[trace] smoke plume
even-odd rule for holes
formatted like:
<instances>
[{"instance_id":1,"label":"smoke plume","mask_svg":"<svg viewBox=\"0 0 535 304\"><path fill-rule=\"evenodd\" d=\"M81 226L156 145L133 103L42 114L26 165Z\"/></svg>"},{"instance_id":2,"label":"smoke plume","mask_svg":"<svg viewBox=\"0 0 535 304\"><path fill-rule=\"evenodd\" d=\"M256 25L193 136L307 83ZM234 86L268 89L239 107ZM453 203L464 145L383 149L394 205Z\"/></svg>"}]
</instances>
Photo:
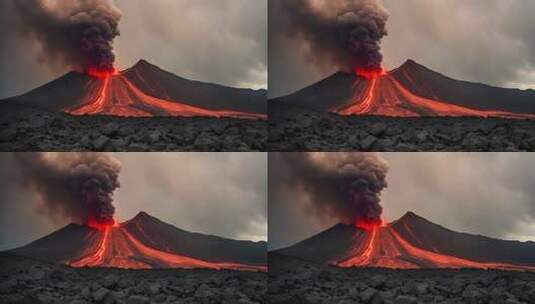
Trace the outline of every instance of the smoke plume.
<instances>
[{"instance_id":1,"label":"smoke plume","mask_svg":"<svg viewBox=\"0 0 535 304\"><path fill-rule=\"evenodd\" d=\"M114 210L112 194L119 186L118 178L121 167L120 163L109 154L89 153L14 153L13 156L18 173L21 174L23 186L36 193L40 196L40 209L54 220L67 219L73 222L90 225L97 224L114 224Z\"/></svg>"},{"instance_id":2,"label":"smoke plume","mask_svg":"<svg viewBox=\"0 0 535 304\"><path fill-rule=\"evenodd\" d=\"M320 1L302 0L274 0L274 4L285 19L285 34L293 38L303 39L307 44L309 59L315 64L322 68L332 68L333 65L342 70L367 70L378 71L382 69L382 57L380 45L381 39L387 35L386 24L389 14L376 0L324 0Z\"/></svg>"},{"instance_id":3,"label":"smoke plume","mask_svg":"<svg viewBox=\"0 0 535 304\"><path fill-rule=\"evenodd\" d=\"M380 195L381 191L387 187L386 176L388 169L387 163L376 154L370 153L281 153L276 156L289 175L286 181L292 184L288 186L297 188L307 194L312 213L319 217L324 216L335 217L342 222L351 224L362 225L381 222L382 209Z\"/></svg>"},{"instance_id":4,"label":"smoke plume","mask_svg":"<svg viewBox=\"0 0 535 304\"><path fill-rule=\"evenodd\" d=\"M37 42L41 50L39 59L54 68L61 67L68 67L82 72L93 71L113 71L115 58L113 51L113 39L119 35L118 25L121 18L121 13L110 0L8 0L15 19L15 27L20 35Z\"/></svg>"}]
</instances>

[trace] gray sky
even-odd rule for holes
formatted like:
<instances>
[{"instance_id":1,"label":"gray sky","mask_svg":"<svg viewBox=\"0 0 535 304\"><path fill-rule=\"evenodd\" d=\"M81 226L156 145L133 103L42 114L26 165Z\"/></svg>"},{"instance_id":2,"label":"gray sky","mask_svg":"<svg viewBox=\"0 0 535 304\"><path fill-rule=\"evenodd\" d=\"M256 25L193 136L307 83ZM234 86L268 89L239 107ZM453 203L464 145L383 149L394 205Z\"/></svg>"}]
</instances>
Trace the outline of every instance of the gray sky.
<instances>
[{"instance_id":1,"label":"gray sky","mask_svg":"<svg viewBox=\"0 0 535 304\"><path fill-rule=\"evenodd\" d=\"M387 26L389 34L383 41L384 65L387 69L395 68L410 58L430 68L455 78L500 86L526 88L535 88L535 22L532 15L535 10L535 1L527 0L506 1L500 0L471 1L459 0L404 0L379 0L391 14ZM336 71L333 70L320 70L306 61L306 47L302 42L288 39L281 25L279 14L270 7L269 28L269 79L270 97L285 95L326 77Z\"/></svg>"},{"instance_id":2,"label":"gray sky","mask_svg":"<svg viewBox=\"0 0 535 304\"><path fill-rule=\"evenodd\" d=\"M122 164L122 169L119 179L122 186L115 192L114 203L116 210L116 218L120 221L128 220L139 212L144 211L166 222L190 231L205 233L231 238L249 240L267 240L267 153L119 153L114 154ZM54 222L36 210L37 197L20 187L20 180L8 153L0 153L0 251L25 244L60 228L69 223Z\"/></svg>"},{"instance_id":3,"label":"gray sky","mask_svg":"<svg viewBox=\"0 0 535 304\"><path fill-rule=\"evenodd\" d=\"M408 211L412 211L434 222L454 230L501 238L519 240L535 240L535 154L531 153L380 153L389 164L390 168L387 176L388 188L382 192L382 205L384 209L384 216L387 221L396 220ZM309 212L306 193L285 186L286 168L279 165L274 156L269 155L269 249L285 247L324 230L337 223L337 219L318 218Z\"/></svg>"},{"instance_id":4,"label":"gray sky","mask_svg":"<svg viewBox=\"0 0 535 304\"><path fill-rule=\"evenodd\" d=\"M267 88L267 0L158 0L154 1L138 0L114 0L115 5L122 11L122 19L120 23L121 36L114 40L118 67L122 69L130 67L140 59L145 59L173 73L187 78L237 87L260 88ZM10 22L12 14L5 7L8 1L1 1L0 6L0 29L3 43L0 49L0 99L23 93L62 75L66 70L51 70L46 65L39 63L38 47L35 43L17 37Z\"/></svg>"}]
</instances>

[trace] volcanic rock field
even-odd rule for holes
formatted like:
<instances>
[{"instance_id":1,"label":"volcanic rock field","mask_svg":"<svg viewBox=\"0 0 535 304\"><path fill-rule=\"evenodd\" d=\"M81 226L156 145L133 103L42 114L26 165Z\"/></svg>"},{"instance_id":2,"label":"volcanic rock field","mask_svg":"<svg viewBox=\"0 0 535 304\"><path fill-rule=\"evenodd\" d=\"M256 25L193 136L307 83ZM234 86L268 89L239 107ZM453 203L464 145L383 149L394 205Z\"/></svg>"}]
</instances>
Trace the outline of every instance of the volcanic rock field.
<instances>
[{"instance_id":1,"label":"volcanic rock field","mask_svg":"<svg viewBox=\"0 0 535 304\"><path fill-rule=\"evenodd\" d=\"M266 121L225 118L181 118L167 117L127 118L108 116L73 116L57 112L53 112L12 105L0 105L0 151L134 151L265 151L267 138Z\"/></svg>"},{"instance_id":2,"label":"volcanic rock field","mask_svg":"<svg viewBox=\"0 0 535 304\"><path fill-rule=\"evenodd\" d=\"M535 303L535 273L473 270L394 270L367 268L358 268L345 269L310 263L276 254L270 254L268 299L268 303L276 304L305 303L324 303L353 304L379 303L412 304L426 303L443 304L461 303L518 304Z\"/></svg>"},{"instance_id":3,"label":"volcanic rock field","mask_svg":"<svg viewBox=\"0 0 535 304\"><path fill-rule=\"evenodd\" d=\"M266 303L267 273L225 271L195 270L125 270L106 268L90 268L78 269L45 263L1 253L0 258L0 303L40 304L69 303L77 304L96 303L125 303L138 304L161 303Z\"/></svg>"},{"instance_id":4,"label":"volcanic rock field","mask_svg":"<svg viewBox=\"0 0 535 304\"><path fill-rule=\"evenodd\" d=\"M535 151L535 121L497 118L457 117L435 117L401 118L374 116L358 116L348 117L283 105L270 104L270 113L268 146L271 151L394 151L400 152L421 151L497 151L501 152L516 151Z\"/></svg>"}]
</instances>

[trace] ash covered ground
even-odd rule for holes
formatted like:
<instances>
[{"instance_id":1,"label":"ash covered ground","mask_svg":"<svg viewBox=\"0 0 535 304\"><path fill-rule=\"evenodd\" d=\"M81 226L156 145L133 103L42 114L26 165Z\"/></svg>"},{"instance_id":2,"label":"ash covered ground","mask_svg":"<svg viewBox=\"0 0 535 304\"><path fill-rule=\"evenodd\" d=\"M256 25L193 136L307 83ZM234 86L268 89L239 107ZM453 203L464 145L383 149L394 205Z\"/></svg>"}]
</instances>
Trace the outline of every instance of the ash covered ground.
<instances>
[{"instance_id":1,"label":"ash covered ground","mask_svg":"<svg viewBox=\"0 0 535 304\"><path fill-rule=\"evenodd\" d=\"M128 118L105 116L87 116L79 117L55 112L51 112L24 107L4 104L0 106L0 151L131 151L135 152L140 151L265 151L267 139L267 122L260 120L250 120L234 119L153 117L149 118Z\"/></svg>"},{"instance_id":2,"label":"ash covered ground","mask_svg":"<svg viewBox=\"0 0 535 304\"><path fill-rule=\"evenodd\" d=\"M0 253L0 303L41 304L66 303L78 304L91 303L103 303L107 304L122 303L140 304L159 303L266 303L267 274L250 272L195 270L126 270L105 268L83 269L70 268L65 266L49 264L15 256L5 253Z\"/></svg>"},{"instance_id":3,"label":"ash covered ground","mask_svg":"<svg viewBox=\"0 0 535 304\"><path fill-rule=\"evenodd\" d=\"M350 304L394 304L418 304L422 303L445 304L483 303L496 304L526 304L535 303L535 273L474 270L396 270L365 268L342 269L310 263L276 254L269 254L269 272L268 303L279 304L302 303L312 304L321 303Z\"/></svg>"},{"instance_id":4,"label":"ash covered ground","mask_svg":"<svg viewBox=\"0 0 535 304\"><path fill-rule=\"evenodd\" d=\"M270 116L268 145L269 151L344 151L348 150L369 151L396 151L400 152L421 151L495 151L499 152L518 151L535 151L535 121L496 118L456 117L398 118L375 116L346 117L342 116L271 103L269 107Z\"/></svg>"}]
</instances>

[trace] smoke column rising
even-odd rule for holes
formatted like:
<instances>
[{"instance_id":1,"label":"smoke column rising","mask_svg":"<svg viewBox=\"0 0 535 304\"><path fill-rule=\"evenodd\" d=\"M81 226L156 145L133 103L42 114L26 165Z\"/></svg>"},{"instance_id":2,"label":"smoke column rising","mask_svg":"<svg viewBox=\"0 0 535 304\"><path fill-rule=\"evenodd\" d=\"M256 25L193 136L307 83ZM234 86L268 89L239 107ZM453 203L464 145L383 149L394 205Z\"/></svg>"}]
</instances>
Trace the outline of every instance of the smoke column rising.
<instances>
[{"instance_id":1,"label":"smoke column rising","mask_svg":"<svg viewBox=\"0 0 535 304\"><path fill-rule=\"evenodd\" d=\"M325 0L318 1L306 0L271 0L276 7L278 12L283 15L285 20L284 31L290 38L296 38L304 40L307 44L309 58L313 63L322 68L335 66L343 70L351 70L382 71L382 57L380 44L381 40L387 34L386 25L389 15L385 8L380 5L377 0Z\"/></svg>"},{"instance_id":2,"label":"smoke column rising","mask_svg":"<svg viewBox=\"0 0 535 304\"><path fill-rule=\"evenodd\" d=\"M112 194L120 185L118 179L121 168L120 162L108 154L98 153L13 153L17 173L22 176L23 187L38 194L41 199L40 210L55 220L67 219L73 222L94 226L114 224L114 209Z\"/></svg>"},{"instance_id":3,"label":"smoke column rising","mask_svg":"<svg viewBox=\"0 0 535 304\"><path fill-rule=\"evenodd\" d=\"M83 72L105 72L114 71L114 65L115 57L113 51L113 39L119 35L118 25L121 18L121 13L113 4L111 0L7 0L9 8L13 10L15 21L15 30L23 37L36 41L42 50L39 59L53 68L62 67L68 67Z\"/></svg>"},{"instance_id":4,"label":"smoke column rising","mask_svg":"<svg viewBox=\"0 0 535 304\"><path fill-rule=\"evenodd\" d=\"M277 160L287 171L289 176L286 180L291 183L290 187L296 187L307 194L312 213L319 217L325 216L336 217L339 221L361 227L382 222L382 210L380 195L382 190L387 187L386 177L388 170L388 163L375 153L276 153Z\"/></svg>"}]
</instances>

